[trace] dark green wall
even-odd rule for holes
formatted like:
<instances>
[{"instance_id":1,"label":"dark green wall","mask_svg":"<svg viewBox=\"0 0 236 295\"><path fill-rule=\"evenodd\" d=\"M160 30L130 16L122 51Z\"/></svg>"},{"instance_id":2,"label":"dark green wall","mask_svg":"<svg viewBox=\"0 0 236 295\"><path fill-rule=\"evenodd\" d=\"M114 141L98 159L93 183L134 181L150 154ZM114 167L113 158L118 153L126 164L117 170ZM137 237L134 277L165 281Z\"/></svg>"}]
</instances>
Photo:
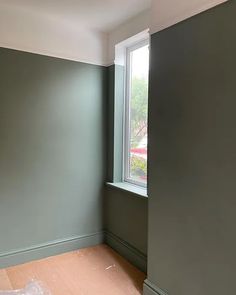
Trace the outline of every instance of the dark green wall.
<instances>
[{"instance_id":1,"label":"dark green wall","mask_svg":"<svg viewBox=\"0 0 236 295\"><path fill-rule=\"evenodd\" d=\"M105 132L106 76L107 68L0 48L0 54L0 251L1 257L10 251L32 247L39 244L46 243L99 232L103 229L102 210L102 191L105 178Z\"/></svg>"},{"instance_id":2,"label":"dark green wall","mask_svg":"<svg viewBox=\"0 0 236 295\"><path fill-rule=\"evenodd\" d=\"M133 195L132 193L123 191L112 187L106 187L106 229L119 237L130 244L144 254L148 253L147 252L147 199Z\"/></svg>"},{"instance_id":3,"label":"dark green wall","mask_svg":"<svg viewBox=\"0 0 236 295\"><path fill-rule=\"evenodd\" d=\"M147 218L148 220L147 211L147 198L138 196L130 192L124 191L114 187L107 186L105 193L105 219L106 239L106 243L137 267L145 273L147 270Z\"/></svg>"},{"instance_id":4,"label":"dark green wall","mask_svg":"<svg viewBox=\"0 0 236 295\"><path fill-rule=\"evenodd\" d=\"M174 295L210 295L235 294L236 244L235 226L236 222L236 169L236 54L236 1L230 1L225 4L210 10L163 31L151 36L151 61L149 111L149 224L148 279L156 285Z\"/></svg>"}]
</instances>

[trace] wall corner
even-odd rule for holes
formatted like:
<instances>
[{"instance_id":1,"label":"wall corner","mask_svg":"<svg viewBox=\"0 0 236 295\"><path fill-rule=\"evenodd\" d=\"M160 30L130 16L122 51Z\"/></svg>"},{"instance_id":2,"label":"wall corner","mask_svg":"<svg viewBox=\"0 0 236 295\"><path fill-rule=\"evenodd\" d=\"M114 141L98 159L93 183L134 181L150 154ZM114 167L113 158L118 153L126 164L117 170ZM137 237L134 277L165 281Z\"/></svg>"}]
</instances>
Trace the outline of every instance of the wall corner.
<instances>
[{"instance_id":1,"label":"wall corner","mask_svg":"<svg viewBox=\"0 0 236 295\"><path fill-rule=\"evenodd\" d=\"M144 281L143 288L143 295L168 295L167 293L152 283L147 279Z\"/></svg>"}]
</instances>

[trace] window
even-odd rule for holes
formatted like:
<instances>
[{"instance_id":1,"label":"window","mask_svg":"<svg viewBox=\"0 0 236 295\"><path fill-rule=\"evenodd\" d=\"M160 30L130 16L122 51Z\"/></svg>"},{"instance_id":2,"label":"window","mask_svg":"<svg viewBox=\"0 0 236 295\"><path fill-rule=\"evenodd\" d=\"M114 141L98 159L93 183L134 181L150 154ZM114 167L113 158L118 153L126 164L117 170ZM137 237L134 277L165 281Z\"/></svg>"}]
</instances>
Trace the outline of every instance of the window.
<instances>
[{"instance_id":1,"label":"window","mask_svg":"<svg viewBox=\"0 0 236 295\"><path fill-rule=\"evenodd\" d=\"M148 137L147 130L148 100L148 85L149 63L149 40L147 39L127 48L126 53L126 73L125 78L126 82L125 97L124 128L124 138L123 161L123 181L146 187L147 182L147 141Z\"/></svg>"}]
</instances>

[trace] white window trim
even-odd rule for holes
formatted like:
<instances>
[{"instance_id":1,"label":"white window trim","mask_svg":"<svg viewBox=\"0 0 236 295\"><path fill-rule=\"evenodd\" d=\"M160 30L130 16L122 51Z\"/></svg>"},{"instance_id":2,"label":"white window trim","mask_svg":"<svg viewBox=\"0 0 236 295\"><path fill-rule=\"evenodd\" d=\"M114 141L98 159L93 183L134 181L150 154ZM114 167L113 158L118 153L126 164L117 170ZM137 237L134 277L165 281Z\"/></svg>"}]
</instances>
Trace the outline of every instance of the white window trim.
<instances>
[{"instance_id":1,"label":"white window trim","mask_svg":"<svg viewBox=\"0 0 236 295\"><path fill-rule=\"evenodd\" d=\"M143 38L128 46L125 51L125 83L124 87L125 95L124 94L125 99L124 106L123 129L123 182L129 183L137 186L140 187L146 188L147 187L147 183L143 183L132 179L127 176L130 174L129 172L130 167L129 162L129 157L130 135L130 99L131 95L130 82L131 70L130 59L130 55L133 51L151 43L150 42L149 36L145 36L145 38Z\"/></svg>"}]
</instances>

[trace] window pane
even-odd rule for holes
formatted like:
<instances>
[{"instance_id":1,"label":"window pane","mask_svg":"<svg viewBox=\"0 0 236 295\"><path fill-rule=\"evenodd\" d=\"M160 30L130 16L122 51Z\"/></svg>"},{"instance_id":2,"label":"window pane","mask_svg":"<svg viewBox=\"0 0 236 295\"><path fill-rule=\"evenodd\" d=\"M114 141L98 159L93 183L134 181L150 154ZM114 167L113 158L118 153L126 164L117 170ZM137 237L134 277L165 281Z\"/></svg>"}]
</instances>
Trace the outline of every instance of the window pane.
<instances>
[{"instance_id":1,"label":"window pane","mask_svg":"<svg viewBox=\"0 0 236 295\"><path fill-rule=\"evenodd\" d=\"M130 98L129 113L130 125L129 152L129 174L128 178L135 181L146 184L147 178L147 128L148 94L148 84L149 62L149 46L147 45L142 47L135 50L131 51L130 56Z\"/></svg>"}]
</instances>

